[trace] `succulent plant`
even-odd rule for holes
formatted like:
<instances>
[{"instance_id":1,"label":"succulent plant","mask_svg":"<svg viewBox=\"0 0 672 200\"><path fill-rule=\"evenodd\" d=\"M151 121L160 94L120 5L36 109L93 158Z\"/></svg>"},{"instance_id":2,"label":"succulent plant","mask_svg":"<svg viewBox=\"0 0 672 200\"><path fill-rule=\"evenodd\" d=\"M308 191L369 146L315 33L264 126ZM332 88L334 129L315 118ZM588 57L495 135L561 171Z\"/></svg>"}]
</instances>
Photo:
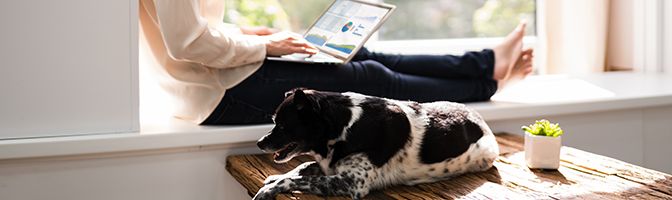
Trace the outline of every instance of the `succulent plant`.
<instances>
[{"instance_id":1,"label":"succulent plant","mask_svg":"<svg viewBox=\"0 0 672 200\"><path fill-rule=\"evenodd\" d=\"M531 134L540 136L557 137L561 136L563 133L563 131L557 123L553 124L548 121L549 120L541 119L543 120L538 120L533 124L529 126L523 126L522 129L523 130L530 133Z\"/></svg>"}]
</instances>

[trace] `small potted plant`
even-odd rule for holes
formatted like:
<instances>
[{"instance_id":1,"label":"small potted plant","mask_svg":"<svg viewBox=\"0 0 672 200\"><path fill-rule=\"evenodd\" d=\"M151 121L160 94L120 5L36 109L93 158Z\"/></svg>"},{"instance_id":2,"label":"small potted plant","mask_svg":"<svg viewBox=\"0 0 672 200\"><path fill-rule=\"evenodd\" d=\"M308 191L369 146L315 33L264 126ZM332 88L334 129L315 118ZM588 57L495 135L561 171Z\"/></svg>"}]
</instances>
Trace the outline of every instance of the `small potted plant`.
<instances>
[{"instance_id":1,"label":"small potted plant","mask_svg":"<svg viewBox=\"0 0 672 200\"><path fill-rule=\"evenodd\" d=\"M525 132L525 142L524 146L526 162L529 168L544 169L558 169L560 161L561 137L563 131L558 124L553 124L544 119L536 121L533 125L527 126L523 126L522 128Z\"/></svg>"}]
</instances>

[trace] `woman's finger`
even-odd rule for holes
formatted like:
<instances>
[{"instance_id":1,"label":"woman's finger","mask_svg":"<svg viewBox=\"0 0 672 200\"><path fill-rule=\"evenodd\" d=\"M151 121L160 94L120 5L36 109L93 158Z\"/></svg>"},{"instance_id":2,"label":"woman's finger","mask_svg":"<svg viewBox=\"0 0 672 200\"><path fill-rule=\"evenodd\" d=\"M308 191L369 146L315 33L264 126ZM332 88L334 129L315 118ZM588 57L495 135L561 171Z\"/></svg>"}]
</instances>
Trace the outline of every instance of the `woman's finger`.
<instances>
[{"instance_id":1,"label":"woman's finger","mask_svg":"<svg viewBox=\"0 0 672 200\"><path fill-rule=\"evenodd\" d=\"M298 41L294 41L293 40L292 45L298 47L303 47L311 49L318 49L311 44L306 41L302 40L296 40Z\"/></svg>"},{"instance_id":2,"label":"woman's finger","mask_svg":"<svg viewBox=\"0 0 672 200\"><path fill-rule=\"evenodd\" d=\"M529 55L523 55L522 59L524 60L522 61L526 61L531 60L531 56Z\"/></svg>"},{"instance_id":3,"label":"woman's finger","mask_svg":"<svg viewBox=\"0 0 672 200\"><path fill-rule=\"evenodd\" d=\"M311 44L301 43L294 43L290 46L297 47L311 49L316 49L315 47L310 45Z\"/></svg>"},{"instance_id":4,"label":"woman's finger","mask_svg":"<svg viewBox=\"0 0 672 200\"><path fill-rule=\"evenodd\" d=\"M291 47L291 51L294 53L306 53L306 49L305 48L297 47Z\"/></svg>"},{"instance_id":5,"label":"woman's finger","mask_svg":"<svg viewBox=\"0 0 672 200\"><path fill-rule=\"evenodd\" d=\"M294 52L295 53L309 54L313 54L317 53L317 51L313 49L302 47L293 47L292 49Z\"/></svg>"}]
</instances>

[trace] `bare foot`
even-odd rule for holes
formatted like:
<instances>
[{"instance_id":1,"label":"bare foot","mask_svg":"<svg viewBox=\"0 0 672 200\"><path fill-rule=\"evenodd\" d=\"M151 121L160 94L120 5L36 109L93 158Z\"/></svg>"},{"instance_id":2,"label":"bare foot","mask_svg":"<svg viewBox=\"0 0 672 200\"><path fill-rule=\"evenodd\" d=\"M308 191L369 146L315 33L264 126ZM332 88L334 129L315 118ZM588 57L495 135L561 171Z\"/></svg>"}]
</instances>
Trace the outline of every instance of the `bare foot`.
<instances>
[{"instance_id":1,"label":"bare foot","mask_svg":"<svg viewBox=\"0 0 672 200\"><path fill-rule=\"evenodd\" d=\"M526 22L521 22L516 29L511 32L505 39L502 43L493 48L493 51L495 55L495 63L494 70L493 79L499 81L507 79L511 73L512 69L518 59L521 58L522 46L523 45L522 40L525 34Z\"/></svg>"},{"instance_id":2,"label":"bare foot","mask_svg":"<svg viewBox=\"0 0 672 200\"><path fill-rule=\"evenodd\" d=\"M500 89L512 83L519 81L523 79L533 72L533 67L534 49L524 49L512 67L508 76L506 79L497 81Z\"/></svg>"}]
</instances>

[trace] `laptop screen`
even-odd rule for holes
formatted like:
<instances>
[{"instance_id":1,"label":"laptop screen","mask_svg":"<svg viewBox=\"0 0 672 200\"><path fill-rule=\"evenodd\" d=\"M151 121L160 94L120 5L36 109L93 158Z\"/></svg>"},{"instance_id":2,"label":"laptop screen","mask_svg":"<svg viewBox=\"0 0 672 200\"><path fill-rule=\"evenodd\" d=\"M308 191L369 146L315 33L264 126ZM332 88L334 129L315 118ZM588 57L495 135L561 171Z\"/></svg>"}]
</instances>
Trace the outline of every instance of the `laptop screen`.
<instances>
[{"instance_id":1,"label":"laptop screen","mask_svg":"<svg viewBox=\"0 0 672 200\"><path fill-rule=\"evenodd\" d=\"M383 7L355 1L345 0L336 0L331 6L315 23L306 33L304 37L309 42L324 49L343 57L348 57L363 44L368 37L375 31L377 26L386 16L390 10L390 8Z\"/></svg>"}]
</instances>

